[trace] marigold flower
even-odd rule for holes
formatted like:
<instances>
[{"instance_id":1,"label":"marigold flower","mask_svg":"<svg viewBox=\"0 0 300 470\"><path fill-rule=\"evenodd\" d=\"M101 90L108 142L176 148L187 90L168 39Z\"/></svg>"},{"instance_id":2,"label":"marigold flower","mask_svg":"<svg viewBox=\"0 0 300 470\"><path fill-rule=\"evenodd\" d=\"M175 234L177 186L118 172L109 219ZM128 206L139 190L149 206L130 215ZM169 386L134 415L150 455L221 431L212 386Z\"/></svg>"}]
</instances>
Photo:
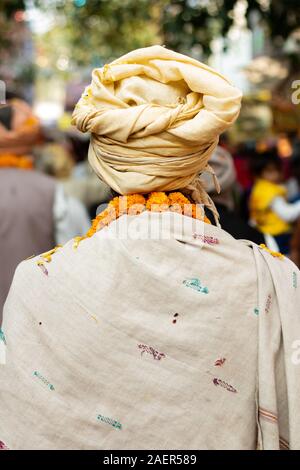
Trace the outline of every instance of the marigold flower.
<instances>
[{"instance_id":1,"label":"marigold flower","mask_svg":"<svg viewBox=\"0 0 300 470\"><path fill-rule=\"evenodd\" d=\"M197 204L192 204L192 217L193 217L199 220L203 220L204 218L204 211L201 206L200 206Z\"/></svg>"},{"instance_id":2,"label":"marigold flower","mask_svg":"<svg viewBox=\"0 0 300 470\"><path fill-rule=\"evenodd\" d=\"M183 205L186 204L190 204L190 202L187 197L185 197L182 193L178 192L173 192L175 193L170 193L168 197L169 199L169 203L172 204L179 204Z\"/></svg>"},{"instance_id":3,"label":"marigold flower","mask_svg":"<svg viewBox=\"0 0 300 470\"><path fill-rule=\"evenodd\" d=\"M153 206L158 206L163 204L169 206L169 199L165 192L153 192L149 195L146 205L147 210L153 210L151 207ZM155 211L159 211L156 207Z\"/></svg>"},{"instance_id":4,"label":"marigold flower","mask_svg":"<svg viewBox=\"0 0 300 470\"><path fill-rule=\"evenodd\" d=\"M128 206L131 206L135 204L139 204L144 205L146 204L146 200L144 196L140 194L134 194L132 195L128 195L127 198L128 202Z\"/></svg>"},{"instance_id":5,"label":"marigold flower","mask_svg":"<svg viewBox=\"0 0 300 470\"><path fill-rule=\"evenodd\" d=\"M107 208L92 221L92 225L86 235L86 238L93 236L97 231L108 225L114 220L125 214L132 215L138 215L144 211L147 210L154 212L162 212L169 211L183 214L187 216L196 218L210 224L209 220L205 215L203 209L197 205L192 203L180 192L170 193L168 197L165 192L153 192L145 197L140 194L135 194L124 196L114 197L109 203Z\"/></svg>"}]
</instances>

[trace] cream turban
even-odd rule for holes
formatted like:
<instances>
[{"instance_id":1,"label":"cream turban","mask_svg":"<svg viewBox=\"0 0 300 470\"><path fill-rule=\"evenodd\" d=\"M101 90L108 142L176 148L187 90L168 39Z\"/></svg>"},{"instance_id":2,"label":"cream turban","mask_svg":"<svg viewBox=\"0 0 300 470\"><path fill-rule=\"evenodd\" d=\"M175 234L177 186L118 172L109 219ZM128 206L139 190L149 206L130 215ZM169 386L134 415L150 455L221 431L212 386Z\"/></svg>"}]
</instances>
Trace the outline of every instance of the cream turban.
<instances>
[{"instance_id":1,"label":"cream turban","mask_svg":"<svg viewBox=\"0 0 300 470\"><path fill-rule=\"evenodd\" d=\"M159 46L155 46L132 51L102 68L93 70L91 85L86 89L74 110L72 122L79 130L92 132L89 153L90 164L99 177L120 194L143 193L154 191L167 191L186 188L195 189L199 181L198 175L208 168L208 160L218 142L218 136L232 124L239 114L241 98L241 92L230 84L222 75L196 60ZM207 202L200 197L198 202Z\"/></svg>"}]
</instances>

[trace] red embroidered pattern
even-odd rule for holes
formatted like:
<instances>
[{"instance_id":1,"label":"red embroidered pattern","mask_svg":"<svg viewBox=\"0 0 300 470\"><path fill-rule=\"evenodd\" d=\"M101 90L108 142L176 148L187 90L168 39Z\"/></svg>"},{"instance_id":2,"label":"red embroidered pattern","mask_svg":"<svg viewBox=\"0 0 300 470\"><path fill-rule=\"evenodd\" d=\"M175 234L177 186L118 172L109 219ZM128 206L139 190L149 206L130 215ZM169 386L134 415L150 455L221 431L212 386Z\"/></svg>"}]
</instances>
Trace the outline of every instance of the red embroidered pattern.
<instances>
[{"instance_id":1,"label":"red embroidered pattern","mask_svg":"<svg viewBox=\"0 0 300 470\"><path fill-rule=\"evenodd\" d=\"M153 359L158 360L159 360L162 358L166 357L164 353L161 353L156 350L150 346L144 345L145 344L140 344L139 343L138 348L142 349L141 355L143 355L144 352L146 352L153 355Z\"/></svg>"},{"instance_id":2,"label":"red embroidered pattern","mask_svg":"<svg viewBox=\"0 0 300 470\"><path fill-rule=\"evenodd\" d=\"M288 441L287 441L281 437L279 437L279 442L280 450L289 450L289 445Z\"/></svg>"},{"instance_id":3,"label":"red embroidered pattern","mask_svg":"<svg viewBox=\"0 0 300 470\"><path fill-rule=\"evenodd\" d=\"M48 271L43 262L40 262L37 264L42 271L47 277L48 275Z\"/></svg>"},{"instance_id":4,"label":"red embroidered pattern","mask_svg":"<svg viewBox=\"0 0 300 470\"><path fill-rule=\"evenodd\" d=\"M219 358L221 359L217 359L214 364L216 366L221 366L225 363L226 359L227 358Z\"/></svg>"},{"instance_id":5,"label":"red embroidered pattern","mask_svg":"<svg viewBox=\"0 0 300 470\"><path fill-rule=\"evenodd\" d=\"M219 244L219 240L216 238L211 236L207 236L200 234L194 233L193 236L194 239L200 240L204 243L211 245Z\"/></svg>"},{"instance_id":6,"label":"red embroidered pattern","mask_svg":"<svg viewBox=\"0 0 300 470\"><path fill-rule=\"evenodd\" d=\"M9 450L9 449L1 440L0 443L0 450Z\"/></svg>"},{"instance_id":7,"label":"red embroidered pattern","mask_svg":"<svg viewBox=\"0 0 300 470\"><path fill-rule=\"evenodd\" d=\"M259 407L259 417L266 420L271 422L276 423L278 422L278 418L276 414L275 414L270 411L263 408Z\"/></svg>"},{"instance_id":8,"label":"red embroidered pattern","mask_svg":"<svg viewBox=\"0 0 300 470\"><path fill-rule=\"evenodd\" d=\"M219 385L231 392L236 393L237 393L237 390L232 386L228 384L220 379L216 378L214 378L213 381L214 385L218 386Z\"/></svg>"},{"instance_id":9,"label":"red embroidered pattern","mask_svg":"<svg viewBox=\"0 0 300 470\"><path fill-rule=\"evenodd\" d=\"M267 299L265 309L265 313L269 313L271 306L272 298L270 294L269 294Z\"/></svg>"}]
</instances>

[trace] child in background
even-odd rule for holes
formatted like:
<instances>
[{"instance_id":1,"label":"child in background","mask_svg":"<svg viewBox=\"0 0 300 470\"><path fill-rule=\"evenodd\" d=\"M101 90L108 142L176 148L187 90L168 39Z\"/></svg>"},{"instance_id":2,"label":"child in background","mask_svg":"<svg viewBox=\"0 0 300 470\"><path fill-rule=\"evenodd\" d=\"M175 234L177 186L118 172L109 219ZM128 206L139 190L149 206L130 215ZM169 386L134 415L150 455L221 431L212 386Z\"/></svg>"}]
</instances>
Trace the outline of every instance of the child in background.
<instances>
[{"instance_id":1,"label":"child in background","mask_svg":"<svg viewBox=\"0 0 300 470\"><path fill-rule=\"evenodd\" d=\"M254 158L251 165L255 178L255 182L250 197L250 218L258 230L264 234L267 240L273 237L281 253L285 254L289 254L290 250L290 242L292 229L291 224L300 217L300 201L293 204L288 203L286 199L287 190L282 184L282 164L281 160L275 152L267 152Z\"/></svg>"}]
</instances>

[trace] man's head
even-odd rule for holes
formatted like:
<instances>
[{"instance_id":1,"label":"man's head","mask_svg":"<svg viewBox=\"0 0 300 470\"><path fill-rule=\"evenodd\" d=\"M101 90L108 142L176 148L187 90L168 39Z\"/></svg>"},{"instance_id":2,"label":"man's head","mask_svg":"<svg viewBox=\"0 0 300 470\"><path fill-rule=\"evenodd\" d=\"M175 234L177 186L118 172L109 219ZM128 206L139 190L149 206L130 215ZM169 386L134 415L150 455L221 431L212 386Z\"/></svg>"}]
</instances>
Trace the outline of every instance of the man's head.
<instances>
[{"instance_id":1,"label":"man's head","mask_svg":"<svg viewBox=\"0 0 300 470\"><path fill-rule=\"evenodd\" d=\"M15 155L30 155L32 150L33 146L37 144L41 137L41 129L39 120L34 115L32 109L24 100L13 98L8 100L5 106L0 109L0 156Z\"/></svg>"},{"instance_id":2,"label":"man's head","mask_svg":"<svg viewBox=\"0 0 300 470\"><path fill-rule=\"evenodd\" d=\"M199 182L198 175L207 168L209 159L218 142L219 135L231 125L239 114L241 99L241 92L227 81L222 75L205 65L191 58L159 46L155 46L131 52L100 69L93 70L92 83L86 89L74 110L72 123L80 130L91 132L91 142L89 152L89 162L99 177L120 194L145 193L153 191L171 191L185 188Z\"/></svg>"}]
</instances>

